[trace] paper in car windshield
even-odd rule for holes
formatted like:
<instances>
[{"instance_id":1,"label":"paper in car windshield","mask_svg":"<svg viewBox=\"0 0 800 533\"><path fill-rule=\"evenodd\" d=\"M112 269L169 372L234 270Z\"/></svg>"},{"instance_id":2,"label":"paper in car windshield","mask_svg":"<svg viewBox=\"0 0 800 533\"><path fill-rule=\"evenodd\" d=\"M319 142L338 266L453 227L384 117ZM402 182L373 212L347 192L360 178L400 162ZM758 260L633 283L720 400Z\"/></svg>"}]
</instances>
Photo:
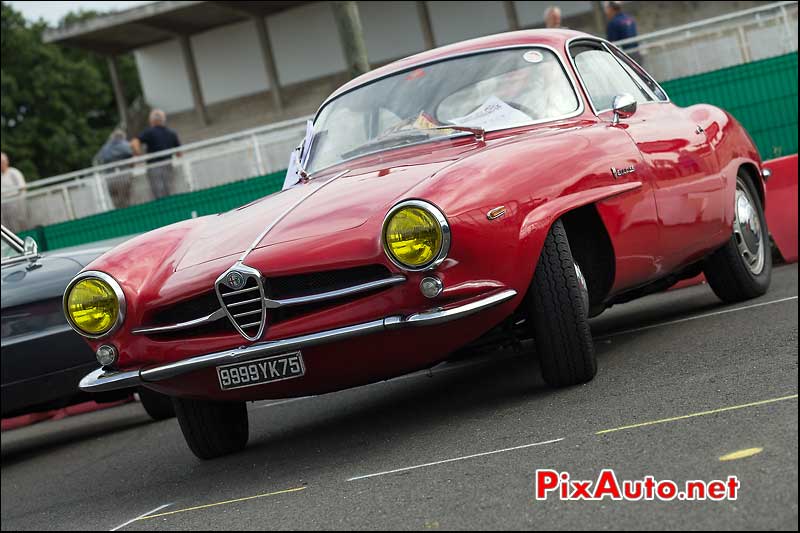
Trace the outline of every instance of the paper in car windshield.
<instances>
[{"instance_id":1,"label":"paper in car windshield","mask_svg":"<svg viewBox=\"0 0 800 533\"><path fill-rule=\"evenodd\" d=\"M478 127L487 131L529 124L533 120L527 114L512 107L492 94L480 107L467 115L450 120L454 125L474 127Z\"/></svg>"}]
</instances>

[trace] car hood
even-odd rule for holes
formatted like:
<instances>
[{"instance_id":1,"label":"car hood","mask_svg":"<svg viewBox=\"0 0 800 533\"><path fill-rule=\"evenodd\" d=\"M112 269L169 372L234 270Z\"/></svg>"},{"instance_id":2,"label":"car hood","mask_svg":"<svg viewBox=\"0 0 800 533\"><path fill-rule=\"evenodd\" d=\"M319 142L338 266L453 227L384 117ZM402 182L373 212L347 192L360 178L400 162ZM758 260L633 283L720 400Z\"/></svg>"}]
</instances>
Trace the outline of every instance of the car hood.
<instances>
[{"instance_id":1,"label":"car hood","mask_svg":"<svg viewBox=\"0 0 800 533\"><path fill-rule=\"evenodd\" d=\"M0 291L3 309L30 303L57 298L61 298L68 283L81 269L83 265L71 257L53 255L51 256L43 256L33 263L26 262L2 268L2 290Z\"/></svg>"},{"instance_id":2,"label":"car hood","mask_svg":"<svg viewBox=\"0 0 800 533\"><path fill-rule=\"evenodd\" d=\"M252 246L256 248L345 231L358 227L374 216L383 217L389 208L408 191L455 160L458 156L452 155L415 164L406 162L402 165L383 165L350 170L343 174L317 178L263 198L237 209L204 219L192 231L179 255L176 271L225 257L238 255Z\"/></svg>"}]
</instances>

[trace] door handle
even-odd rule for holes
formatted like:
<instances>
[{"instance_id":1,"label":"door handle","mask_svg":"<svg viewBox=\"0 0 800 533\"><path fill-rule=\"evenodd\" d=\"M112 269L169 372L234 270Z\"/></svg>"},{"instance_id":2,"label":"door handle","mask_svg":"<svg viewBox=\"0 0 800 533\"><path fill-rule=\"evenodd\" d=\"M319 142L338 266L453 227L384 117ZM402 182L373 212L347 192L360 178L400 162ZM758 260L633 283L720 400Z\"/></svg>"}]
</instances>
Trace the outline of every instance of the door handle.
<instances>
[{"instance_id":1,"label":"door handle","mask_svg":"<svg viewBox=\"0 0 800 533\"><path fill-rule=\"evenodd\" d=\"M705 131L704 129L701 125L697 125L695 132L697 134L701 134Z\"/></svg>"}]
</instances>

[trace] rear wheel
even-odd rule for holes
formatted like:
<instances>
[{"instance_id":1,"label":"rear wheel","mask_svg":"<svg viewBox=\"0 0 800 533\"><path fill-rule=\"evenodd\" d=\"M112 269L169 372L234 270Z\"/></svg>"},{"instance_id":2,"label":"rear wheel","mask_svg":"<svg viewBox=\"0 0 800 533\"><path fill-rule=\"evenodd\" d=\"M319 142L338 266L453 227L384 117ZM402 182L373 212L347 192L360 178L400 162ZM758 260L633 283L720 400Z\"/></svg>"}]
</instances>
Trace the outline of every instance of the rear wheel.
<instances>
[{"instance_id":1,"label":"rear wheel","mask_svg":"<svg viewBox=\"0 0 800 533\"><path fill-rule=\"evenodd\" d=\"M562 387L588 382L593 378L597 370L595 352L588 321L589 298L585 279L571 252L567 236L561 221L557 221L552 227L545 241L529 291L530 313L535 346L540 359L544 380L549 386Z\"/></svg>"},{"instance_id":2,"label":"rear wheel","mask_svg":"<svg viewBox=\"0 0 800 533\"><path fill-rule=\"evenodd\" d=\"M151 418L156 421L171 418L175 416L174 408L170 397L143 387L138 390L140 400L144 409Z\"/></svg>"},{"instance_id":3,"label":"rear wheel","mask_svg":"<svg viewBox=\"0 0 800 533\"><path fill-rule=\"evenodd\" d=\"M219 402L173 398L174 407L183 434L188 446L197 457L203 459L211 459L233 453L244 449L248 440L249 431L248 416L245 402Z\"/></svg>"},{"instance_id":4,"label":"rear wheel","mask_svg":"<svg viewBox=\"0 0 800 533\"><path fill-rule=\"evenodd\" d=\"M768 238L768 232L765 215L757 194L750 180L741 173L737 178L735 197L735 211L732 236L729 241L706 260L704 270L708 283L719 298L726 302L736 302L757 297L766 293L771 280L772 259Z\"/></svg>"}]
</instances>

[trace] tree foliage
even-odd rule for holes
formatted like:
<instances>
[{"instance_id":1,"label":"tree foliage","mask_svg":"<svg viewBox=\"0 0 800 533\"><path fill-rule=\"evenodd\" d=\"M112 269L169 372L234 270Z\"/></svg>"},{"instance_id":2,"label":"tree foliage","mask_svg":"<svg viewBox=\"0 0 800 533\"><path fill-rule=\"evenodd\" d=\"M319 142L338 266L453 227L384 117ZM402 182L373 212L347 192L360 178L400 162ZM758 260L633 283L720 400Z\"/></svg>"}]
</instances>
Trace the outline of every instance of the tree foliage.
<instances>
[{"instance_id":1,"label":"tree foliage","mask_svg":"<svg viewBox=\"0 0 800 533\"><path fill-rule=\"evenodd\" d=\"M44 43L42 36L47 27L43 21L29 22L9 5L2 2L2 33L0 126L2 151L7 153L13 165L21 170L29 181L91 166L92 158L119 120L106 59L91 52ZM129 104L142 92L133 58L129 54L118 58L120 75ZM61 25L96 16L94 11L68 14L62 21Z\"/></svg>"}]
</instances>

